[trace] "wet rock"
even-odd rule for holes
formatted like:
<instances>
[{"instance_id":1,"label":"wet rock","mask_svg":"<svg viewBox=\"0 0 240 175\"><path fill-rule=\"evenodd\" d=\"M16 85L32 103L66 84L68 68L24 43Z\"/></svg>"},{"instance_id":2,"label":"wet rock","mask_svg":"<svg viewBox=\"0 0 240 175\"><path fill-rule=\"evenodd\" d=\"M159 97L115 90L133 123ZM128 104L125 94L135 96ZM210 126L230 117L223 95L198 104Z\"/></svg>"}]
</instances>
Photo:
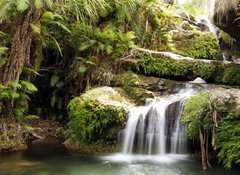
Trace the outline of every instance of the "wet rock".
<instances>
[{"instance_id":1,"label":"wet rock","mask_svg":"<svg viewBox=\"0 0 240 175\"><path fill-rule=\"evenodd\" d=\"M205 32L210 31L209 26L208 28L207 24L203 23L197 23L197 25L200 29L200 30Z\"/></svg>"},{"instance_id":2,"label":"wet rock","mask_svg":"<svg viewBox=\"0 0 240 175\"><path fill-rule=\"evenodd\" d=\"M206 84L206 81L199 77L197 78L193 81L192 81L189 83L196 84Z\"/></svg>"},{"instance_id":3,"label":"wet rock","mask_svg":"<svg viewBox=\"0 0 240 175\"><path fill-rule=\"evenodd\" d=\"M182 25L182 29L185 30L192 30L192 27L188 21L183 21Z\"/></svg>"}]
</instances>

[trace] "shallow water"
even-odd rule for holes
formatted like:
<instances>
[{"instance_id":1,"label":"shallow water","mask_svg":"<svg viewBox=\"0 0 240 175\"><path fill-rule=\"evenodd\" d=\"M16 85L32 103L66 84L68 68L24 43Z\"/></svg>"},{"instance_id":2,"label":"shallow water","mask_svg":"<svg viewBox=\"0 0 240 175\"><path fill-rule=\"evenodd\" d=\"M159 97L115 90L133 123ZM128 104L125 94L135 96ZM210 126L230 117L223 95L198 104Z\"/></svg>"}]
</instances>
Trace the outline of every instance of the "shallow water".
<instances>
[{"instance_id":1,"label":"shallow water","mask_svg":"<svg viewBox=\"0 0 240 175\"><path fill-rule=\"evenodd\" d=\"M175 155L163 156L128 156L120 154L96 155L47 155L32 155L20 153L13 153L15 154L0 155L0 175L198 175L202 174L201 167L201 162L190 157L182 155L174 156ZM240 170L236 169L229 171L227 171L219 167L214 167L214 169L210 170L205 174L210 175L240 175Z\"/></svg>"}]
</instances>

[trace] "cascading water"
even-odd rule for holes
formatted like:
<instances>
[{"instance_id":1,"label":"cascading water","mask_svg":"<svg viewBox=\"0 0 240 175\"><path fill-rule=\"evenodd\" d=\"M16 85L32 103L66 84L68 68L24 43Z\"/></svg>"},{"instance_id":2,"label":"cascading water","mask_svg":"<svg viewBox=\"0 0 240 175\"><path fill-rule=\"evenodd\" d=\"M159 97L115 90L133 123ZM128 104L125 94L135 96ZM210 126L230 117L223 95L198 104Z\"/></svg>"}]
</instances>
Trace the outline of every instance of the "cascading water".
<instances>
[{"instance_id":1,"label":"cascading water","mask_svg":"<svg viewBox=\"0 0 240 175\"><path fill-rule=\"evenodd\" d=\"M186 153L186 130L185 126L180 124L180 121L183 109L184 102L186 98L194 92L192 88L187 88L189 89L182 90L177 94L162 98L157 98L147 102L146 106L140 107L136 107L130 110L126 127L121 133L123 140L123 144L122 153L130 155L130 154L159 155L164 155L168 153L175 154L181 154Z\"/></svg>"},{"instance_id":2,"label":"cascading water","mask_svg":"<svg viewBox=\"0 0 240 175\"><path fill-rule=\"evenodd\" d=\"M198 1L198 4L196 1L196 9L200 9L200 14L196 17L196 21L199 23L202 23L203 20L206 26L207 25L208 28L210 32L212 32L214 34L217 41L219 44L218 35L217 37L217 32L216 28L212 23L214 15L214 11L216 2L216 0L201 0L203 1ZM177 0L177 3L181 6L191 0ZM225 61L227 61L227 59L224 53L222 53L223 59Z\"/></svg>"}]
</instances>

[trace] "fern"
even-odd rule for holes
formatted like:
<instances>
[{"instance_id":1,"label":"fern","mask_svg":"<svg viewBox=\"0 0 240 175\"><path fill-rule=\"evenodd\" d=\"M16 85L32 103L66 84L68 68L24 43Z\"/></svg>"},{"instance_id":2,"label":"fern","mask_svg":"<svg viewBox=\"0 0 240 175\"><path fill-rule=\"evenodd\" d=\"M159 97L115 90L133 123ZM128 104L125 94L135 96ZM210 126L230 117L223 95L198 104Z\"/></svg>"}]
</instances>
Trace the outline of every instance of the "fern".
<instances>
[{"instance_id":1,"label":"fern","mask_svg":"<svg viewBox=\"0 0 240 175\"><path fill-rule=\"evenodd\" d=\"M42 19L45 20L53 20L54 18L54 14L52 12L48 11L47 11L42 15Z\"/></svg>"},{"instance_id":2,"label":"fern","mask_svg":"<svg viewBox=\"0 0 240 175\"><path fill-rule=\"evenodd\" d=\"M22 88L21 84L20 84L16 82L9 82L8 85L9 86L13 88L21 89Z\"/></svg>"},{"instance_id":3,"label":"fern","mask_svg":"<svg viewBox=\"0 0 240 175\"><path fill-rule=\"evenodd\" d=\"M29 8L29 4L30 4L29 0L17 0L16 2L16 6L18 11L22 12L28 9Z\"/></svg>"},{"instance_id":4,"label":"fern","mask_svg":"<svg viewBox=\"0 0 240 175\"><path fill-rule=\"evenodd\" d=\"M31 28L34 34L36 34L40 35L41 34L41 30L40 26L35 24L31 24Z\"/></svg>"},{"instance_id":5,"label":"fern","mask_svg":"<svg viewBox=\"0 0 240 175\"><path fill-rule=\"evenodd\" d=\"M8 49L7 47L0 47L0 57L6 53Z\"/></svg>"},{"instance_id":6,"label":"fern","mask_svg":"<svg viewBox=\"0 0 240 175\"><path fill-rule=\"evenodd\" d=\"M43 0L34 0L34 4L36 8L37 9L41 9L43 6Z\"/></svg>"},{"instance_id":7,"label":"fern","mask_svg":"<svg viewBox=\"0 0 240 175\"><path fill-rule=\"evenodd\" d=\"M63 24L59 22L55 21L51 23L56 25L68 33L71 33L71 31Z\"/></svg>"},{"instance_id":8,"label":"fern","mask_svg":"<svg viewBox=\"0 0 240 175\"><path fill-rule=\"evenodd\" d=\"M37 89L35 85L27 81L21 80L20 79L20 83L24 89L30 92L30 93L38 91L37 90Z\"/></svg>"},{"instance_id":9,"label":"fern","mask_svg":"<svg viewBox=\"0 0 240 175\"><path fill-rule=\"evenodd\" d=\"M52 7L53 9L54 2L53 4L53 0L44 0L47 7L51 9Z\"/></svg>"}]
</instances>

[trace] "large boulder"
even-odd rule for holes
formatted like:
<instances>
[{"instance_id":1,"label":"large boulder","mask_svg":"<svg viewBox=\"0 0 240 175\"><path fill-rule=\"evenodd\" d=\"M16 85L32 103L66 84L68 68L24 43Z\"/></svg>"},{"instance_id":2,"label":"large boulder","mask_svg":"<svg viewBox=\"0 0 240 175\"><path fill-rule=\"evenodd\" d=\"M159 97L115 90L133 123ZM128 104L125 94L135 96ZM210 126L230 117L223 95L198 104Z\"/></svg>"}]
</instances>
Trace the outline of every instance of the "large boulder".
<instances>
[{"instance_id":1,"label":"large boulder","mask_svg":"<svg viewBox=\"0 0 240 175\"><path fill-rule=\"evenodd\" d=\"M105 146L109 146L116 145L117 140L118 132L121 129L125 126L125 118L128 108L135 105L127 97L122 89L107 87L101 87L97 88L94 88L81 95L80 97L76 97L68 103L69 127L68 132L69 136L69 140L65 144L67 148L74 149L80 149L80 151L87 152L86 148L90 145L95 145L93 148L99 149L101 146L105 150ZM92 147L90 146L89 149Z\"/></svg>"}]
</instances>

